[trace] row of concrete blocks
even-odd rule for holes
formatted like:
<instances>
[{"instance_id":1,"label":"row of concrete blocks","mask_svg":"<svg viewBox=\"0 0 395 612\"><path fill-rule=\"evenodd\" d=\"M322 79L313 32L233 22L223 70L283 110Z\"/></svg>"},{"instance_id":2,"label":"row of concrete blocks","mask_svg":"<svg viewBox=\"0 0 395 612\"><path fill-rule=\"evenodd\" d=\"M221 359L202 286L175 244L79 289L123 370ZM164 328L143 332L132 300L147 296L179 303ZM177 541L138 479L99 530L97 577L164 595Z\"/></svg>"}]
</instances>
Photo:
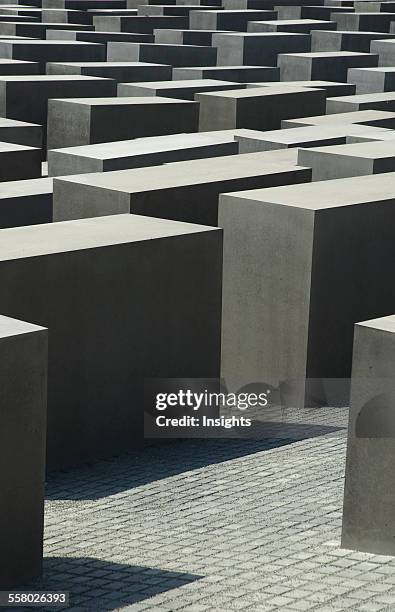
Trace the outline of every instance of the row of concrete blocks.
<instances>
[{"instance_id":1,"label":"row of concrete blocks","mask_svg":"<svg viewBox=\"0 0 395 612\"><path fill-rule=\"evenodd\" d=\"M313 179L322 178L334 178L336 169L343 170L342 160L349 157L350 163L343 163L348 173L358 175L391 170L393 165L390 147L387 151L385 162L380 162L380 146L387 144L381 143L359 149L353 155L353 147L347 148L341 156L334 145L371 141L383 141L393 138L394 114L384 111L373 111L369 110L283 121L286 129L263 132L239 129L140 138L122 141L53 150L49 152L48 163L50 176L113 171L159 165L178 161L294 148L293 153L283 159L294 163L304 155L303 165L311 167ZM52 181L47 179L2 184L2 204L0 212L0 228L49 222L55 219L69 218L70 212L65 201L57 200L53 209L52 194ZM242 155L234 158L227 163L223 160L214 160L210 167L217 172L211 172L212 200L205 200L205 207L184 208L183 216L179 218L180 212L169 197L165 215L173 218L216 225L218 217L218 195L221 191L247 188L249 184L222 183L224 178L229 181L242 179L266 181L267 168L249 166L249 158ZM203 186L198 165L195 171L193 167L182 177L170 180L171 172L163 171L163 176L169 190L173 186L176 194L181 185L190 190L194 188L198 204ZM118 212L118 206L108 208L100 200L97 209L91 209L88 201L84 207L77 207L73 213L83 217L97 210L99 214ZM140 177L145 177L141 191L156 191L160 197L161 183L153 187L158 179L153 168L153 175L147 168ZM330 163L319 165L322 156L334 160ZM321 147L325 149L308 149L296 151L296 147ZM265 181L251 186L266 186ZM273 157L273 162L278 163L282 158ZM226 167L226 178L222 173Z\"/></svg>"},{"instance_id":2,"label":"row of concrete blocks","mask_svg":"<svg viewBox=\"0 0 395 612\"><path fill-rule=\"evenodd\" d=\"M0 372L2 403L2 489L7 500L7 523L2 522L4 556L0 573L2 584L8 586L41 572L46 400L47 327L50 337L48 380L48 455L51 462L65 464L125 446L142 436L143 381L147 371L161 377L219 377L221 336L222 230L127 214L2 231L0 276L3 288L0 309L8 316L35 322L35 326L2 317L0 321ZM235 389L247 381L258 380L277 387L290 401L303 404L309 391L318 402L327 391L328 378L349 378L354 322L393 310L395 294L388 283L388 271L383 262L393 262L395 249L389 221L393 215L394 175L361 178L357 185L349 179L328 182L325 191L316 183L242 192L221 196L220 223L225 230L222 323L222 373L229 387ZM392 460L393 440L370 440L389 436L387 420L394 419L382 394L381 376L393 376L394 337L393 319L390 339L379 332L365 346L357 336L356 376L362 376L362 383L353 390L343 544L379 552L394 552L389 536L388 513L378 513L374 503L354 504L366 494L364 483ZM383 401L386 408L378 420L374 413ZM376 478L375 492L384 492L382 479ZM15 448L30 449L15 459ZM15 497L15 482L24 483ZM73 284L63 282L72 274ZM110 352L116 359L106 359Z\"/></svg>"},{"instance_id":3,"label":"row of concrete blocks","mask_svg":"<svg viewBox=\"0 0 395 612\"><path fill-rule=\"evenodd\" d=\"M286 32L246 33L234 32L210 34L212 46L141 42L108 41L107 46L98 43L72 39L37 40L33 39L0 39L0 57L4 60L32 61L38 63L38 67L31 66L31 70L45 72L45 67L48 62L69 62L136 61L169 64L175 67L200 66L240 66L244 65L277 66L279 56L291 54L301 54L297 67L300 74L293 79L309 78L299 75L314 70L309 64L314 65L315 71L322 74L311 78L327 78L325 64L325 53L333 51L333 59L336 53L340 53L336 68L343 76L347 66L342 59L342 53L347 53L349 49L328 49L328 47L347 46L343 41L351 40L357 47L363 44L365 49L370 43L373 61L368 65L387 65L394 61L394 41L390 38L385 41L385 34L379 34L359 32L354 35L349 32L319 31L313 32L313 56L310 63L306 54L310 51L310 35ZM284 61L289 64L290 60L283 58L280 67L285 74L287 70ZM351 52L362 52L352 48ZM336 80L347 79L337 76ZM70 34L77 36L72 30ZM293 71L293 65L288 70Z\"/></svg>"}]
</instances>

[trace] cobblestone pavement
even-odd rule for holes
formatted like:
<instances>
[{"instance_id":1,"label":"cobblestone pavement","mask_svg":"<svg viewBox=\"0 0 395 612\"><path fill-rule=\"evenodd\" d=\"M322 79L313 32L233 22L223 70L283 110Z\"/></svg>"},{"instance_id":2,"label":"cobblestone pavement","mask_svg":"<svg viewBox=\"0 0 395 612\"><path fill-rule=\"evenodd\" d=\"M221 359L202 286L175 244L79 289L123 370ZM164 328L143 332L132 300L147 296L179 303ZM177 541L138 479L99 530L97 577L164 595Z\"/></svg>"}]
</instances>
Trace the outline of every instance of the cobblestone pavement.
<instances>
[{"instance_id":1,"label":"cobblestone pavement","mask_svg":"<svg viewBox=\"0 0 395 612\"><path fill-rule=\"evenodd\" d=\"M144 610L201 612L205 611L228 612L234 610L294 612L308 610L325 612L347 610L371 612L395 609L395 558L347 551L340 548L341 511L346 437L344 412L333 412L338 427L322 428L321 435L298 440L188 440L152 446L139 453L127 455L51 476L47 486L45 554L45 576L36 588L70 590L71 610Z\"/></svg>"}]
</instances>

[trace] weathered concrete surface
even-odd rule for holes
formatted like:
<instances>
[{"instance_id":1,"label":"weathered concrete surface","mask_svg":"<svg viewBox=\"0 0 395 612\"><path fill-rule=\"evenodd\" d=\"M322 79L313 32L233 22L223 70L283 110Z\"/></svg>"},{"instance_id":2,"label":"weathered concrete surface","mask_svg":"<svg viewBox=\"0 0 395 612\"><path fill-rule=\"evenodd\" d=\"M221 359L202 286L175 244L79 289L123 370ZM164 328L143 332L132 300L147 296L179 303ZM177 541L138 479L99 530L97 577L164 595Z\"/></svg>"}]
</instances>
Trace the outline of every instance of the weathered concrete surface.
<instances>
[{"instance_id":1,"label":"weathered concrete surface","mask_svg":"<svg viewBox=\"0 0 395 612\"><path fill-rule=\"evenodd\" d=\"M220 196L219 224L224 230L224 264L222 374L228 384L237 389L253 381L270 384L281 390L284 403L291 405L310 405L327 401L325 390L326 380L349 378L351 370L353 327L355 322L384 314L395 305L395 287L388 284L388 263L394 260L395 250L391 220L395 214L395 175L391 173L353 178L241 192Z\"/></svg>"},{"instance_id":2,"label":"weathered concrete surface","mask_svg":"<svg viewBox=\"0 0 395 612\"><path fill-rule=\"evenodd\" d=\"M79 175L54 179L54 220L64 220L126 213L130 213L186 221L190 223L204 223L208 225L218 225L218 197L220 193L243 189L250 189L310 181L311 169L298 167L293 163L280 165L259 153L250 155L229 156L172 163L167 165L98 174Z\"/></svg>"},{"instance_id":3,"label":"weathered concrete surface","mask_svg":"<svg viewBox=\"0 0 395 612\"><path fill-rule=\"evenodd\" d=\"M50 329L48 384L48 411L47 458L50 467L74 464L125 448L142 441L144 379L153 375L161 377L217 377L219 373L222 245L222 232L218 229L130 215L117 216L2 230L0 249L0 311L9 316L17 312ZM2 428L3 435L10 439L10 432ZM12 445L12 457L15 462L15 445ZM23 505L19 504L19 510L25 512Z\"/></svg>"},{"instance_id":4,"label":"weathered concrete surface","mask_svg":"<svg viewBox=\"0 0 395 612\"><path fill-rule=\"evenodd\" d=\"M395 555L394 539L395 529L393 506L395 500L393 482L391 475L395 467L395 419L393 411L395 388L395 316L392 315L355 324L351 394L343 514L342 547L384 555Z\"/></svg>"},{"instance_id":5,"label":"weathered concrete surface","mask_svg":"<svg viewBox=\"0 0 395 612\"><path fill-rule=\"evenodd\" d=\"M47 382L47 330L42 327L0 315L0 466L1 510L0 531L2 554L0 560L0 587L5 589L17 586L40 575L42 571L44 507L45 451Z\"/></svg>"},{"instance_id":6,"label":"weathered concrete surface","mask_svg":"<svg viewBox=\"0 0 395 612\"><path fill-rule=\"evenodd\" d=\"M91 98L63 99L54 99L49 101L48 114L48 149L68 147L142 137L197 131L199 106L196 102L157 97Z\"/></svg>"}]
</instances>

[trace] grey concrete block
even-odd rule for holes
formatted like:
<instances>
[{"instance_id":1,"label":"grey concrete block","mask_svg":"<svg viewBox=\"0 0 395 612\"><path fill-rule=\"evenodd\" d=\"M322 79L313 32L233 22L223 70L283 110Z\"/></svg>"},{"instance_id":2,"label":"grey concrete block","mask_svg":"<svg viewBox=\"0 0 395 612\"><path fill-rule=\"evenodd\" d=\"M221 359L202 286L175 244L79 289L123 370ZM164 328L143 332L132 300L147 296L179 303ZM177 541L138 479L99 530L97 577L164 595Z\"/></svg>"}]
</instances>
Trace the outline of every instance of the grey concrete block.
<instances>
[{"instance_id":1,"label":"grey concrete block","mask_svg":"<svg viewBox=\"0 0 395 612\"><path fill-rule=\"evenodd\" d=\"M349 379L351 371L353 328L355 321L378 316L392 308L395 302L395 287L388 283L388 266L395 256L393 229L395 186L394 173L330 181L310 183L230 194L221 196L219 210L219 224L224 230L223 328L222 343L222 375L230 388L238 388L253 381L270 384L280 389L283 403L295 406L321 404L332 400L326 394L327 379Z\"/></svg>"},{"instance_id":2,"label":"grey concrete block","mask_svg":"<svg viewBox=\"0 0 395 612\"><path fill-rule=\"evenodd\" d=\"M288 20L280 19L282 20L262 21L250 21L248 24L248 32L284 32L305 33L309 34L313 30L336 30L336 22L311 19L304 19Z\"/></svg>"},{"instance_id":3,"label":"grey concrete block","mask_svg":"<svg viewBox=\"0 0 395 612\"><path fill-rule=\"evenodd\" d=\"M42 71L45 71L45 62L80 61L101 61L105 60L105 46L95 43L88 43L77 41L19 40L0 40L0 57L7 59L13 59L33 61L39 63Z\"/></svg>"},{"instance_id":4,"label":"grey concrete block","mask_svg":"<svg viewBox=\"0 0 395 612\"><path fill-rule=\"evenodd\" d=\"M40 68L39 64L35 62L15 60L8 60L2 58L0 61L0 75L37 74L39 73Z\"/></svg>"},{"instance_id":5,"label":"grey concrete block","mask_svg":"<svg viewBox=\"0 0 395 612\"><path fill-rule=\"evenodd\" d=\"M172 69L170 65L148 63L142 62L74 62L72 63L48 63L46 69L48 74L52 75L57 74L66 74L70 75L75 74L86 76L94 76L114 79L118 82L127 82L158 81L171 79Z\"/></svg>"},{"instance_id":6,"label":"grey concrete block","mask_svg":"<svg viewBox=\"0 0 395 612\"><path fill-rule=\"evenodd\" d=\"M52 150L48 154L48 172L50 176L55 176L94 172L102 172L143 167L184 160L237 154L239 150L238 142L234 139L236 134L243 134L252 136L259 133L246 129L203 133L181 134L155 137L141 138L130 140Z\"/></svg>"},{"instance_id":7,"label":"grey concrete block","mask_svg":"<svg viewBox=\"0 0 395 612\"><path fill-rule=\"evenodd\" d=\"M342 13L332 12L331 17L337 24L338 30L344 30L365 31L369 32L373 31L380 32L389 32L391 22L395 20L395 13L379 13L369 12L361 13L363 12L355 13Z\"/></svg>"},{"instance_id":8,"label":"grey concrete block","mask_svg":"<svg viewBox=\"0 0 395 612\"><path fill-rule=\"evenodd\" d=\"M255 89L237 90L196 94L195 99L200 102L199 127L200 131L239 128L246 128L260 130L280 129L282 119L289 119L302 116L311 116L324 112L326 92L322 89L290 87L277 87L273 84L273 87L259 87Z\"/></svg>"},{"instance_id":9,"label":"grey concrete block","mask_svg":"<svg viewBox=\"0 0 395 612\"><path fill-rule=\"evenodd\" d=\"M0 483L2 494L0 533L2 545L2 553L0 563L0 585L3 589L18 586L40 576L42 569L43 545L45 453L47 382L47 363L48 349L47 330L42 327L0 315L0 469Z\"/></svg>"},{"instance_id":10,"label":"grey concrete block","mask_svg":"<svg viewBox=\"0 0 395 612\"><path fill-rule=\"evenodd\" d=\"M355 85L348 83L338 83L333 81L309 80L304 81L282 81L278 83L248 83L246 88L263 87L269 87L273 85L278 88L282 87L287 88L290 86L297 87L317 88L325 90L328 97L351 95L355 94Z\"/></svg>"},{"instance_id":11,"label":"grey concrete block","mask_svg":"<svg viewBox=\"0 0 395 612\"><path fill-rule=\"evenodd\" d=\"M0 142L0 181L9 181L36 178L41 177L41 160L42 158L41 149L10 143Z\"/></svg>"},{"instance_id":12,"label":"grey concrete block","mask_svg":"<svg viewBox=\"0 0 395 612\"><path fill-rule=\"evenodd\" d=\"M32 147L41 148L42 144L42 129L41 125L0 117L0 141L5 142L29 146Z\"/></svg>"},{"instance_id":13,"label":"grey concrete block","mask_svg":"<svg viewBox=\"0 0 395 612\"><path fill-rule=\"evenodd\" d=\"M261 82L270 81L279 81L279 68L270 66L256 66L241 65L237 66L224 66L202 67L195 67L173 68L173 80L196 79L211 78L216 79L247 83L251 81Z\"/></svg>"},{"instance_id":14,"label":"grey concrete block","mask_svg":"<svg viewBox=\"0 0 395 612\"><path fill-rule=\"evenodd\" d=\"M351 124L335 124L324 126L310 126L262 132L257 132L250 134L235 135L235 139L239 142L239 153L251 153L261 151L267 151L292 147L316 147L347 143L347 137L354 136L359 137L363 142L363 139L369 140L369 137L379 139L382 135L393 131L384 129ZM299 161L299 165L310 167L310 163L302 163L302 156Z\"/></svg>"},{"instance_id":15,"label":"grey concrete block","mask_svg":"<svg viewBox=\"0 0 395 612\"><path fill-rule=\"evenodd\" d=\"M54 30L59 29L71 29L78 30L78 28L83 29L87 29L91 28L93 31L93 26L73 24L55 24L39 22L38 23L8 22L2 22L0 19L0 35L9 35L35 38L40 39L45 39L47 30L50 29Z\"/></svg>"},{"instance_id":16,"label":"grey concrete block","mask_svg":"<svg viewBox=\"0 0 395 612\"><path fill-rule=\"evenodd\" d=\"M52 179L46 178L38 178L29 180L14 180L10 182L4 182L1 184L0 197L0 229L23 226L47 223L51 223L53 219L52 204L53 196Z\"/></svg>"},{"instance_id":17,"label":"grey concrete block","mask_svg":"<svg viewBox=\"0 0 395 612\"><path fill-rule=\"evenodd\" d=\"M329 114L371 109L372 110L395 111L395 92L384 92L380 93L362 94L352 96L340 97L334 97L327 100L327 113Z\"/></svg>"},{"instance_id":18,"label":"grey concrete block","mask_svg":"<svg viewBox=\"0 0 395 612\"><path fill-rule=\"evenodd\" d=\"M278 19L312 19L328 21L333 21L332 13L335 11L339 14L353 12L353 8L349 7L335 7L319 5L309 6L305 5L301 6L284 6L281 0L281 4L274 7L278 15Z\"/></svg>"},{"instance_id":19,"label":"grey concrete block","mask_svg":"<svg viewBox=\"0 0 395 612\"><path fill-rule=\"evenodd\" d=\"M309 125L320 125L324 126L329 124L342 123L354 123L368 126L381 127L391 129L395 129L395 113L385 111L367 110L332 114L300 119L288 120L282 121L282 128L306 126Z\"/></svg>"},{"instance_id":20,"label":"grey concrete block","mask_svg":"<svg viewBox=\"0 0 395 612\"><path fill-rule=\"evenodd\" d=\"M199 106L197 102L186 101L157 97L123 97L121 98L93 98L57 99L50 100L48 110L48 149L83 145L142 137L197 131Z\"/></svg>"},{"instance_id":21,"label":"grey concrete block","mask_svg":"<svg viewBox=\"0 0 395 612\"><path fill-rule=\"evenodd\" d=\"M310 45L310 39L309 35L303 34L278 32L274 33L253 33L240 33L218 34L213 36L213 44L218 48L218 54L217 61L218 65L225 65L230 66L247 64L245 65L277 66L277 54L291 52L304 52L309 51Z\"/></svg>"},{"instance_id":22,"label":"grey concrete block","mask_svg":"<svg viewBox=\"0 0 395 612\"><path fill-rule=\"evenodd\" d=\"M153 34L153 31L158 28L180 28L178 29L188 28L189 24L189 17L177 16L165 16L147 17L141 16L119 17L115 16L113 17L93 17L93 23L96 30L120 32L127 32Z\"/></svg>"},{"instance_id":23,"label":"grey concrete block","mask_svg":"<svg viewBox=\"0 0 395 612\"><path fill-rule=\"evenodd\" d=\"M249 155L239 155L172 163L162 166L96 174L79 175L54 179L54 220L66 220L76 218L128 213L186 221L192 223L218 224L218 195L227 191L296 183L310 180L311 172L309 168L300 168L293 164L280 165L261 157L261 152Z\"/></svg>"},{"instance_id":24,"label":"grey concrete block","mask_svg":"<svg viewBox=\"0 0 395 612\"><path fill-rule=\"evenodd\" d=\"M372 1L365 0L361 1L355 1L354 3L355 13L366 12L370 12L379 13L377 12L394 13L395 11L395 2L386 0L382 2L373 0Z\"/></svg>"},{"instance_id":25,"label":"grey concrete block","mask_svg":"<svg viewBox=\"0 0 395 612\"><path fill-rule=\"evenodd\" d=\"M274 11L240 10L226 10L208 11L200 10L190 14L190 25L191 29L213 30L243 31L247 31L248 22L252 21L276 19L277 15Z\"/></svg>"},{"instance_id":26,"label":"grey concrete block","mask_svg":"<svg viewBox=\"0 0 395 612\"><path fill-rule=\"evenodd\" d=\"M213 34L219 33L217 30L213 30L169 29L157 29L154 31L155 43L162 44L184 45L211 46Z\"/></svg>"},{"instance_id":27,"label":"grey concrete block","mask_svg":"<svg viewBox=\"0 0 395 612\"><path fill-rule=\"evenodd\" d=\"M191 79L193 80L164 81L140 83L120 83L118 86L118 96L160 96L174 98L178 99L193 100L196 93L215 91L245 89L247 85L226 81L222 81L210 79Z\"/></svg>"},{"instance_id":28,"label":"grey concrete block","mask_svg":"<svg viewBox=\"0 0 395 612\"><path fill-rule=\"evenodd\" d=\"M375 40L371 42L371 52L379 54L379 66L384 67L391 67L395 65L395 39L389 39L385 40Z\"/></svg>"},{"instance_id":29,"label":"grey concrete block","mask_svg":"<svg viewBox=\"0 0 395 612\"><path fill-rule=\"evenodd\" d=\"M83 24L92 24L92 20L86 11L74 10L66 9L49 8L41 10L41 20L45 22L60 23Z\"/></svg>"},{"instance_id":30,"label":"grey concrete block","mask_svg":"<svg viewBox=\"0 0 395 612\"><path fill-rule=\"evenodd\" d=\"M315 52L330 51L344 51L363 52L368 53L370 50L372 40L391 38L390 33L384 33L349 31L344 31L313 31L311 35L311 50Z\"/></svg>"},{"instance_id":31,"label":"grey concrete block","mask_svg":"<svg viewBox=\"0 0 395 612\"><path fill-rule=\"evenodd\" d=\"M82 30L82 31L58 29L59 30L48 29L46 33L46 40L74 40L86 42L92 42L102 44L106 46L108 42L112 41L125 42L153 42L154 38L152 34L137 34L122 32L108 32L90 31Z\"/></svg>"},{"instance_id":32,"label":"grey concrete block","mask_svg":"<svg viewBox=\"0 0 395 612\"><path fill-rule=\"evenodd\" d=\"M107 61L135 61L161 63L169 64L175 67L192 66L198 66L202 65L211 66L216 66L217 51L216 48L200 46L184 45L164 45L145 43L135 43L109 42L107 49Z\"/></svg>"},{"instance_id":33,"label":"grey concrete block","mask_svg":"<svg viewBox=\"0 0 395 612\"><path fill-rule=\"evenodd\" d=\"M325 146L316 148L304 149L299 149L298 159L298 163L312 168L312 176L313 180L320 181L324 180L390 172L395 172L395 152L394 141L388 141L366 142L351 144L344 144L336 146Z\"/></svg>"},{"instance_id":34,"label":"grey concrete block","mask_svg":"<svg viewBox=\"0 0 395 612\"><path fill-rule=\"evenodd\" d=\"M203 10L207 12L213 10L217 10L217 6L211 6L183 5L168 5L164 4L160 5L153 5L147 4L145 5L140 5L138 8L138 15L150 17L161 16L192 16L192 12L199 10L199 11Z\"/></svg>"},{"instance_id":35,"label":"grey concrete block","mask_svg":"<svg viewBox=\"0 0 395 612\"><path fill-rule=\"evenodd\" d=\"M0 311L9 316L17 312L50 329L48 391L47 459L49 467L64 467L130 448L143 441L143 380L153 375L160 377L215 377L219 376L222 242L221 230L188 224L130 215L117 215L112 217L90 219L3 230L0 251ZM9 441L10 432L4 428L4 434ZM12 445L12 457L15 462L15 445Z\"/></svg>"},{"instance_id":36,"label":"grey concrete block","mask_svg":"<svg viewBox=\"0 0 395 612\"><path fill-rule=\"evenodd\" d=\"M280 54L278 58L278 65L280 68L280 76L282 81L299 80L333 80L347 82L347 73L349 68L354 67L369 67L378 65L378 54L360 53L345 51L339 51L337 52L320 52L285 54Z\"/></svg>"},{"instance_id":37,"label":"grey concrete block","mask_svg":"<svg viewBox=\"0 0 395 612\"><path fill-rule=\"evenodd\" d=\"M349 420L342 530L342 544L344 548L384 555L395 555L394 543L393 482L390 476L394 471L395 451L393 401L395 390L395 317L392 315L355 324L351 389L351 400Z\"/></svg>"},{"instance_id":38,"label":"grey concrete block","mask_svg":"<svg viewBox=\"0 0 395 612\"><path fill-rule=\"evenodd\" d=\"M19 120L32 122L44 126L43 139L44 147L46 140L46 133L48 101L52 97L90 96L96 95L109 96L116 94L116 82L110 79L102 79L97 77L60 75L55 76L46 75L21 76L0 76L0 115Z\"/></svg>"},{"instance_id":39,"label":"grey concrete block","mask_svg":"<svg viewBox=\"0 0 395 612\"><path fill-rule=\"evenodd\" d=\"M395 67L380 67L376 68L353 68L348 71L348 82L356 85L356 94L375 93L393 91L395 90Z\"/></svg>"}]
</instances>

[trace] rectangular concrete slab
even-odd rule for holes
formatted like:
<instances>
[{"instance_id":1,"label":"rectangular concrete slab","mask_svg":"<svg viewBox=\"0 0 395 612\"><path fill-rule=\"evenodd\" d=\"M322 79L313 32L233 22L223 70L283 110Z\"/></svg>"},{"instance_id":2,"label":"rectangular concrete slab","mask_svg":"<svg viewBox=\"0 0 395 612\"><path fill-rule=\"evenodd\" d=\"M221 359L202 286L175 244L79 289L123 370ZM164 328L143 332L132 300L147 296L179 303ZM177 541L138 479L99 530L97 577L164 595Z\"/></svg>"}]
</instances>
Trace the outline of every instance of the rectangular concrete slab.
<instances>
[{"instance_id":1,"label":"rectangular concrete slab","mask_svg":"<svg viewBox=\"0 0 395 612\"><path fill-rule=\"evenodd\" d=\"M170 64L175 67L204 65L211 66L216 65L217 52L216 48L200 46L184 45L164 45L145 43L135 43L109 42L107 49L107 61L132 61L149 62Z\"/></svg>"},{"instance_id":2,"label":"rectangular concrete slab","mask_svg":"<svg viewBox=\"0 0 395 612\"><path fill-rule=\"evenodd\" d=\"M353 68L348 71L348 82L356 85L356 94L377 93L395 90L395 67L378 67L376 68Z\"/></svg>"},{"instance_id":3,"label":"rectangular concrete slab","mask_svg":"<svg viewBox=\"0 0 395 612\"><path fill-rule=\"evenodd\" d=\"M310 126L269 131L259 133L235 135L235 139L239 142L239 153L251 153L255 152L289 148L290 147L316 147L323 146L327 148L329 145L342 144L347 144L349 136L355 136L362 140L379 139L388 132L393 133L393 138L395 138L395 131L355 124L335 124L323 126ZM299 164L308 167L310 163Z\"/></svg>"},{"instance_id":4,"label":"rectangular concrete slab","mask_svg":"<svg viewBox=\"0 0 395 612\"><path fill-rule=\"evenodd\" d=\"M367 110L342 113L336 113L328 115L324 115L300 119L286 120L282 121L282 128L306 126L307 125L320 125L324 126L329 124L342 123L356 123L369 126L382 127L390 129L395 129L395 113L385 111Z\"/></svg>"},{"instance_id":5,"label":"rectangular concrete slab","mask_svg":"<svg viewBox=\"0 0 395 612\"><path fill-rule=\"evenodd\" d=\"M345 144L337 146L325 146L316 148L304 149L299 149L298 160L299 164L311 167L313 180L321 181L323 180L382 173L395 171L395 143L393 139L388 141L374 141L351 144Z\"/></svg>"},{"instance_id":6,"label":"rectangular concrete slab","mask_svg":"<svg viewBox=\"0 0 395 612\"><path fill-rule=\"evenodd\" d=\"M173 70L173 80L198 79L209 78L247 83L251 81L261 82L270 81L279 81L279 68L270 66L255 66L242 65L238 66L186 67L179 68L175 67Z\"/></svg>"},{"instance_id":7,"label":"rectangular concrete slab","mask_svg":"<svg viewBox=\"0 0 395 612\"><path fill-rule=\"evenodd\" d=\"M200 102L199 131L239 128L246 128L260 130L279 129L283 120L303 116L313 115L324 112L326 94L324 90L311 88L285 87L274 87L259 87L255 89L237 90L196 94L195 99Z\"/></svg>"},{"instance_id":8,"label":"rectangular concrete slab","mask_svg":"<svg viewBox=\"0 0 395 612\"><path fill-rule=\"evenodd\" d=\"M16 312L50 329L48 388L47 460L50 468L75 464L143 444L143 403L144 381L154 373L159 377L202 377L215 378L219 375L222 254L222 232L218 229L130 215L117 216L2 230L0 250L0 311L9 316ZM9 440L10 431L4 430Z\"/></svg>"},{"instance_id":9,"label":"rectangular concrete slab","mask_svg":"<svg viewBox=\"0 0 395 612\"><path fill-rule=\"evenodd\" d=\"M280 54L278 58L278 65L280 68L280 75L281 81L316 80L333 80L347 82L347 77L348 69L352 67L366 67L378 65L378 54L360 53L345 51L339 51L337 52L318 52L287 54Z\"/></svg>"},{"instance_id":10,"label":"rectangular concrete slab","mask_svg":"<svg viewBox=\"0 0 395 612\"><path fill-rule=\"evenodd\" d=\"M277 66L277 56L281 53L302 52L306 52L310 50L310 36L305 34L279 32L259 33L250 33L240 33L218 34L213 37L213 44L218 50L217 64L221 66L226 65L230 66L243 64L250 65Z\"/></svg>"},{"instance_id":11,"label":"rectangular concrete slab","mask_svg":"<svg viewBox=\"0 0 395 612\"><path fill-rule=\"evenodd\" d=\"M93 76L105 78L110 78L120 82L162 81L170 79L172 74L172 69L170 65L141 62L90 62L48 63L46 67L47 74L69 74L67 75L76 74L86 76Z\"/></svg>"},{"instance_id":12,"label":"rectangular concrete slab","mask_svg":"<svg viewBox=\"0 0 395 612\"><path fill-rule=\"evenodd\" d=\"M218 225L218 197L220 193L237 189L253 189L259 187L296 183L310 180L311 173L310 169L297 167L293 164L279 165L260 156L265 154L256 153L249 155L238 155L172 163L162 166L96 174L79 175L54 179L54 219L59 220L116 214L127 212L149 216L181 220L193 223L203 222L208 225Z\"/></svg>"},{"instance_id":13,"label":"rectangular concrete slab","mask_svg":"<svg viewBox=\"0 0 395 612\"><path fill-rule=\"evenodd\" d=\"M328 99L326 109L328 114L349 112L363 110L381 110L390 112L395 111L395 92L383 92L379 93L361 94L358 95L342 97L335 97Z\"/></svg>"},{"instance_id":14,"label":"rectangular concrete slab","mask_svg":"<svg viewBox=\"0 0 395 612\"><path fill-rule=\"evenodd\" d=\"M311 80L305 80L303 81L282 81L278 83L248 83L246 88L251 88L267 86L267 87L274 86L278 88L282 87L286 88L290 86L295 87L317 88L325 90L328 97L337 96L351 95L355 94L355 86L350 83L342 83L333 81Z\"/></svg>"},{"instance_id":15,"label":"rectangular concrete slab","mask_svg":"<svg viewBox=\"0 0 395 612\"><path fill-rule=\"evenodd\" d=\"M193 80L164 81L141 83L120 83L118 86L118 96L161 96L179 99L193 100L196 93L215 91L245 89L247 85L211 79Z\"/></svg>"},{"instance_id":16,"label":"rectangular concrete slab","mask_svg":"<svg viewBox=\"0 0 395 612\"><path fill-rule=\"evenodd\" d=\"M197 131L199 106L196 102L157 97L92 98L60 99L49 100L48 111L48 149L76 146L116 140L127 140L133 138Z\"/></svg>"},{"instance_id":17,"label":"rectangular concrete slab","mask_svg":"<svg viewBox=\"0 0 395 612\"><path fill-rule=\"evenodd\" d=\"M80 31L60 29L48 29L46 33L46 40L73 40L103 44L105 47L109 41L128 42L153 42L154 38L151 34L122 33L116 32L111 32L89 31L84 30Z\"/></svg>"},{"instance_id":18,"label":"rectangular concrete slab","mask_svg":"<svg viewBox=\"0 0 395 612\"><path fill-rule=\"evenodd\" d=\"M39 577L42 571L44 510L45 453L47 385L47 368L48 346L47 330L43 327L4 316L0 316L0 483L2 494L0 533L2 545L2 554L0 562L0 586L5 589L21 585Z\"/></svg>"},{"instance_id":19,"label":"rectangular concrete slab","mask_svg":"<svg viewBox=\"0 0 395 612\"><path fill-rule=\"evenodd\" d=\"M320 405L331 401L325 390L328 379L345 379L350 378L354 322L381 315L394 305L395 288L388 283L388 272L395 255L392 220L395 213L395 177L394 173L328 181L234 193L220 196L219 223L224 230L224 268L222 358L222 375L228 387L237 389L252 381L272 385L280 394L281 403L288 405Z\"/></svg>"},{"instance_id":20,"label":"rectangular concrete slab","mask_svg":"<svg viewBox=\"0 0 395 612\"><path fill-rule=\"evenodd\" d=\"M0 57L7 59L27 60L37 62L44 73L45 62L80 61L101 61L105 60L105 47L96 43L89 43L77 41L22 40L0 40Z\"/></svg>"},{"instance_id":21,"label":"rectangular concrete slab","mask_svg":"<svg viewBox=\"0 0 395 612\"><path fill-rule=\"evenodd\" d=\"M285 32L304 33L309 34L313 30L336 30L336 22L332 21L327 21L312 19L297 19L293 20L279 19L274 20L264 21L265 20L257 21L249 21L247 30L250 32Z\"/></svg>"},{"instance_id":22,"label":"rectangular concrete slab","mask_svg":"<svg viewBox=\"0 0 395 612\"><path fill-rule=\"evenodd\" d=\"M190 18L190 25L191 29L241 31L246 31L249 22L252 21L275 19L277 15L274 11L241 9L242 10L227 10L207 11L201 10L191 13Z\"/></svg>"},{"instance_id":23,"label":"rectangular concrete slab","mask_svg":"<svg viewBox=\"0 0 395 612\"><path fill-rule=\"evenodd\" d=\"M126 32L152 34L156 28L188 28L189 24L189 17L177 16L157 16L153 17L137 16L131 16L123 17L113 16L97 17L92 18L96 30L103 31Z\"/></svg>"},{"instance_id":24,"label":"rectangular concrete slab","mask_svg":"<svg viewBox=\"0 0 395 612\"><path fill-rule=\"evenodd\" d=\"M52 207L53 193L52 179L46 178L38 178L29 180L17 180L2 183L0 193L0 229L20 226L24 226L47 223L51 223L53 219Z\"/></svg>"},{"instance_id":25,"label":"rectangular concrete slab","mask_svg":"<svg viewBox=\"0 0 395 612\"><path fill-rule=\"evenodd\" d=\"M312 31L311 36L311 50L315 52L334 51L344 51L363 52L368 53L371 49L371 42L378 39L392 38L389 33L346 31L334 30L336 31ZM372 49L372 52L377 52Z\"/></svg>"},{"instance_id":26,"label":"rectangular concrete slab","mask_svg":"<svg viewBox=\"0 0 395 612\"><path fill-rule=\"evenodd\" d=\"M239 129L241 130L228 130L213 132L186 134L179 134L122 141L52 150L48 154L48 172L50 176L55 176L93 172L104 172L157 165L178 161L237 154L240 146L234 136L242 134L252 136L260 133L256 131Z\"/></svg>"},{"instance_id":27,"label":"rectangular concrete slab","mask_svg":"<svg viewBox=\"0 0 395 612\"><path fill-rule=\"evenodd\" d=\"M348 434L342 529L342 547L349 549L382 555L395 555L393 536L395 528L392 510L394 495L392 478L395 454L393 400L395 389L394 369L395 365L395 315L391 315L355 324L354 336L350 410Z\"/></svg>"}]
</instances>

